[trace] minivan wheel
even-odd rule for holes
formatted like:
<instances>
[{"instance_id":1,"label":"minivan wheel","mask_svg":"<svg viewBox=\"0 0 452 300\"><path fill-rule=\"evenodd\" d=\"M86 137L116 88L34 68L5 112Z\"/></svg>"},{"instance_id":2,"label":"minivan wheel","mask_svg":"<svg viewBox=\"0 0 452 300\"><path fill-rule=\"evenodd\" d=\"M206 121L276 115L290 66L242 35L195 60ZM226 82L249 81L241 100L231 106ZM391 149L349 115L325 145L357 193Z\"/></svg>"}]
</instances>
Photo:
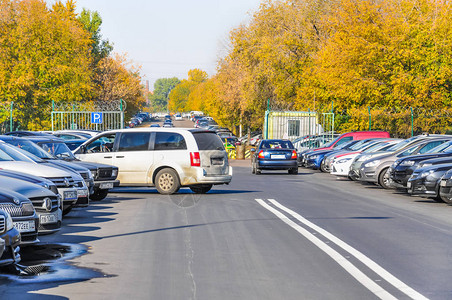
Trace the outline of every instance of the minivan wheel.
<instances>
[{"instance_id":1,"label":"minivan wheel","mask_svg":"<svg viewBox=\"0 0 452 300\"><path fill-rule=\"evenodd\" d=\"M109 190L107 189L99 189L95 191L94 192L93 194L89 196L90 200L97 201L103 200L108 194Z\"/></svg>"},{"instance_id":2,"label":"minivan wheel","mask_svg":"<svg viewBox=\"0 0 452 300\"><path fill-rule=\"evenodd\" d=\"M204 185L200 185L190 186L190 188L194 193L199 194L204 194L211 190L211 189L213 185L211 184L206 184Z\"/></svg>"},{"instance_id":3,"label":"minivan wheel","mask_svg":"<svg viewBox=\"0 0 452 300\"><path fill-rule=\"evenodd\" d=\"M177 173L172 169L167 168L159 171L156 176L155 181L155 185L157 189L157 191L161 194L165 194L167 195L176 193L180 188L180 182Z\"/></svg>"},{"instance_id":4,"label":"minivan wheel","mask_svg":"<svg viewBox=\"0 0 452 300\"><path fill-rule=\"evenodd\" d=\"M382 170L379 175L378 180L379 185L385 189L389 189L391 188L390 183L389 172L389 168L385 168L387 169Z\"/></svg>"}]
</instances>

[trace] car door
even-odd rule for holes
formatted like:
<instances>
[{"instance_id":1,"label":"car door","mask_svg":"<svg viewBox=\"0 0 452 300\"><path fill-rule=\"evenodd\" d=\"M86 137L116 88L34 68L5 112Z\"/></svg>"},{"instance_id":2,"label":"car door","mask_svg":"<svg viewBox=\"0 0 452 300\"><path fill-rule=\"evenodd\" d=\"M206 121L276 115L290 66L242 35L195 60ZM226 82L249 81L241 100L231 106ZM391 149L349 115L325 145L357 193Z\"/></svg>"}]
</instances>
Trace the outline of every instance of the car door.
<instances>
[{"instance_id":1,"label":"car door","mask_svg":"<svg viewBox=\"0 0 452 300\"><path fill-rule=\"evenodd\" d=\"M83 149L79 149L75 154L76 157L83 161L87 161L92 162L108 164L113 165L113 159L114 149L113 145L114 145L117 133L104 133L106 134L101 134L93 140L83 146Z\"/></svg>"},{"instance_id":2,"label":"car door","mask_svg":"<svg viewBox=\"0 0 452 300\"><path fill-rule=\"evenodd\" d=\"M143 185L147 184L147 173L153 163L153 157L152 152L150 149L151 132L139 131L132 131L128 132L122 132L119 137L116 147L116 151L113 156L113 164L119 168L118 177L120 181L121 185Z\"/></svg>"}]
</instances>

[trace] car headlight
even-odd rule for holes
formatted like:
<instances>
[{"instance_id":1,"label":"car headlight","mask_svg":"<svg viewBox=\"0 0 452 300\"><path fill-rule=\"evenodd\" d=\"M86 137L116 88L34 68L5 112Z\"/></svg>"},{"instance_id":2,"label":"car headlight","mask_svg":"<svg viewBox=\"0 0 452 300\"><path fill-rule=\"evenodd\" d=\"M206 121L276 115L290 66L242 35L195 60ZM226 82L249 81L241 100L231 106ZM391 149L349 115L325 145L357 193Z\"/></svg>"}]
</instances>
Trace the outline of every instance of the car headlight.
<instances>
[{"instance_id":1,"label":"car headlight","mask_svg":"<svg viewBox=\"0 0 452 300\"><path fill-rule=\"evenodd\" d=\"M97 170L92 170L91 173L92 177L95 178L96 178L97 174Z\"/></svg>"},{"instance_id":2,"label":"car headlight","mask_svg":"<svg viewBox=\"0 0 452 300\"><path fill-rule=\"evenodd\" d=\"M12 218L10 214L6 212L6 230L8 231L12 229L14 227Z\"/></svg>"},{"instance_id":3,"label":"car headlight","mask_svg":"<svg viewBox=\"0 0 452 300\"><path fill-rule=\"evenodd\" d=\"M364 165L364 167L372 167L377 166L380 162L380 160L374 160L370 162L369 162Z\"/></svg>"},{"instance_id":4,"label":"car headlight","mask_svg":"<svg viewBox=\"0 0 452 300\"><path fill-rule=\"evenodd\" d=\"M429 171L422 172L420 176L422 178L427 177L436 171L432 170L429 170Z\"/></svg>"},{"instance_id":5,"label":"car headlight","mask_svg":"<svg viewBox=\"0 0 452 300\"><path fill-rule=\"evenodd\" d=\"M318 158L320 156L318 155L313 155L309 157L311 158L310 159L314 160Z\"/></svg>"},{"instance_id":6,"label":"car headlight","mask_svg":"<svg viewBox=\"0 0 452 300\"><path fill-rule=\"evenodd\" d=\"M50 187L47 183L43 182L45 183L41 183L41 186L45 188L50 190Z\"/></svg>"},{"instance_id":7,"label":"car headlight","mask_svg":"<svg viewBox=\"0 0 452 300\"><path fill-rule=\"evenodd\" d=\"M365 161L371 158L371 156L367 155L365 155L360 157L356 160L359 161Z\"/></svg>"},{"instance_id":8,"label":"car headlight","mask_svg":"<svg viewBox=\"0 0 452 300\"><path fill-rule=\"evenodd\" d=\"M404 160L406 161L402 161L400 164L400 166L413 166L415 163L415 161L409 160Z\"/></svg>"},{"instance_id":9,"label":"car headlight","mask_svg":"<svg viewBox=\"0 0 452 300\"><path fill-rule=\"evenodd\" d=\"M30 215L34 214L35 210L32 204L33 203L24 203L22 206L22 208L24 215Z\"/></svg>"},{"instance_id":10,"label":"car headlight","mask_svg":"<svg viewBox=\"0 0 452 300\"><path fill-rule=\"evenodd\" d=\"M345 163L351 160L351 158L344 158L338 161L336 162L339 164Z\"/></svg>"},{"instance_id":11,"label":"car headlight","mask_svg":"<svg viewBox=\"0 0 452 300\"><path fill-rule=\"evenodd\" d=\"M112 177L117 177L118 173L118 169L113 169L112 172Z\"/></svg>"},{"instance_id":12,"label":"car headlight","mask_svg":"<svg viewBox=\"0 0 452 300\"><path fill-rule=\"evenodd\" d=\"M91 171L89 172L88 173L88 179L94 179L93 172Z\"/></svg>"}]
</instances>

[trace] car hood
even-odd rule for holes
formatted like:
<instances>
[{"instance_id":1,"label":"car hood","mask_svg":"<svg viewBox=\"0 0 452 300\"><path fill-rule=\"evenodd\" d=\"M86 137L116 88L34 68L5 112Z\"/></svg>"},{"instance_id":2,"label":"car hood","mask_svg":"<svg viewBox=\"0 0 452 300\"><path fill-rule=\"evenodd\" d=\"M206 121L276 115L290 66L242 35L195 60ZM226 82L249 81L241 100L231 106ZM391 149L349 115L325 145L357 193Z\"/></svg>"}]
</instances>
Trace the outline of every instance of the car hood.
<instances>
[{"instance_id":1,"label":"car hood","mask_svg":"<svg viewBox=\"0 0 452 300\"><path fill-rule=\"evenodd\" d=\"M452 163L452 156L446 156L448 157L443 157L430 159L424 160L419 163L419 167L422 167L426 165L434 165L448 163Z\"/></svg>"},{"instance_id":2,"label":"car hood","mask_svg":"<svg viewBox=\"0 0 452 300\"><path fill-rule=\"evenodd\" d=\"M117 167L111 165L100 163L91 162L76 160L70 162L81 166L90 170L96 170L101 168L104 169L117 169Z\"/></svg>"},{"instance_id":3,"label":"car hood","mask_svg":"<svg viewBox=\"0 0 452 300\"><path fill-rule=\"evenodd\" d=\"M439 171L443 170L441 171L452 169L452 163L449 163L445 164L441 164L419 168L416 169L415 172L420 174L421 173L429 171L434 169Z\"/></svg>"},{"instance_id":4,"label":"car hood","mask_svg":"<svg viewBox=\"0 0 452 300\"><path fill-rule=\"evenodd\" d=\"M47 160L46 162L50 164L51 166L55 166L67 170L74 172L89 172L89 169L78 164L77 164L70 162L56 159L54 160Z\"/></svg>"},{"instance_id":5,"label":"car hood","mask_svg":"<svg viewBox=\"0 0 452 300\"><path fill-rule=\"evenodd\" d=\"M45 183L49 185L50 186L55 184L51 181L43 177L37 176L16 171L8 170L2 169L4 170L0 170L0 176L8 177L17 179L25 181L36 184Z\"/></svg>"},{"instance_id":6,"label":"car hood","mask_svg":"<svg viewBox=\"0 0 452 300\"><path fill-rule=\"evenodd\" d=\"M0 203L6 203L10 204L19 205L23 203L30 202L30 200L26 197L21 194L8 189L0 188ZM19 200L19 204L15 203L14 199Z\"/></svg>"},{"instance_id":7,"label":"car hood","mask_svg":"<svg viewBox=\"0 0 452 300\"><path fill-rule=\"evenodd\" d=\"M41 197L48 197L52 196L55 197L55 194L49 190L45 188L29 182L4 176L0 176L1 181L6 190L11 190L20 194L28 198Z\"/></svg>"},{"instance_id":8,"label":"car hood","mask_svg":"<svg viewBox=\"0 0 452 300\"><path fill-rule=\"evenodd\" d=\"M16 161L0 161L0 168L8 170L17 171L37 176L46 177L46 178L53 177L70 177L76 174L65 171L55 167L47 166L42 164L38 164L26 162Z\"/></svg>"}]
</instances>

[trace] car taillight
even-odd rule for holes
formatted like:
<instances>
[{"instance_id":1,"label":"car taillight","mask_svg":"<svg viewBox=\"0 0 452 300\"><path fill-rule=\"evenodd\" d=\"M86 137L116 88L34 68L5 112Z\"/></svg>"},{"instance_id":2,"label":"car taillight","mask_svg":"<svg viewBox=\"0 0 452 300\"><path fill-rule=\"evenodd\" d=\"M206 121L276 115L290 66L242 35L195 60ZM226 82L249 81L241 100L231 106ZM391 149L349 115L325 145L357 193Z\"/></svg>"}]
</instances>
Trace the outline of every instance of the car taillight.
<instances>
[{"instance_id":1,"label":"car taillight","mask_svg":"<svg viewBox=\"0 0 452 300\"><path fill-rule=\"evenodd\" d=\"M190 156L191 164L192 167L200 167L201 164L200 159L200 153L198 152L190 152Z\"/></svg>"},{"instance_id":2,"label":"car taillight","mask_svg":"<svg viewBox=\"0 0 452 300\"><path fill-rule=\"evenodd\" d=\"M258 158L264 158L264 154L262 153L264 153L262 149L258 154Z\"/></svg>"},{"instance_id":3,"label":"car taillight","mask_svg":"<svg viewBox=\"0 0 452 300\"><path fill-rule=\"evenodd\" d=\"M293 149L291 159L297 159L297 152L294 150Z\"/></svg>"}]
</instances>

